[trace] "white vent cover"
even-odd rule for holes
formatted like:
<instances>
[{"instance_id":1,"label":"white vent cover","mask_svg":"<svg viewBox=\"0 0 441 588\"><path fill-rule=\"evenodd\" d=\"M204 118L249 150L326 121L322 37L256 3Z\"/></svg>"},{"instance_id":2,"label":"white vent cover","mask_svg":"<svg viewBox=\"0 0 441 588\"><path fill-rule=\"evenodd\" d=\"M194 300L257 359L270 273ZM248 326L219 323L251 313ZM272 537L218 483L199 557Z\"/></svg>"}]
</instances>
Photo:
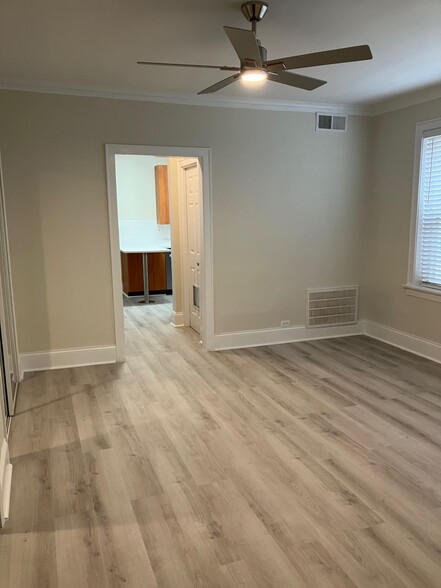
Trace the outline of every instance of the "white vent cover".
<instances>
[{"instance_id":1,"label":"white vent cover","mask_svg":"<svg viewBox=\"0 0 441 588\"><path fill-rule=\"evenodd\" d=\"M306 298L307 302L307 327L321 327L345 325L357 323L358 317L358 304L359 286L346 286L348 287L317 289L308 289Z\"/></svg>"},{"instance_id":2,"label":"white vent cover","mask_svg":"<svg viewBox=\"0 0 441 588\"><path fill-rule=\"evenodd\" d=\"M347 116L341 115L331 115L327 114L317 113L316 116L316 130L333 131L342 132L346 131L347 127Z\"/></svg>"}]
</instances>

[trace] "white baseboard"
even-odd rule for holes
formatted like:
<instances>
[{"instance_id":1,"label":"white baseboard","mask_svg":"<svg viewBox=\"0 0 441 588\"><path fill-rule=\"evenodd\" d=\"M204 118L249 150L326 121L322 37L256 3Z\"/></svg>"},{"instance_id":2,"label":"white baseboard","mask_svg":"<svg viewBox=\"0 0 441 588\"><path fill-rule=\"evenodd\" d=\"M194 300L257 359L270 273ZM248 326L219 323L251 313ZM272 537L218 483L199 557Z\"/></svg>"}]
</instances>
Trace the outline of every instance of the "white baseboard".
<instances>
[{"instance_id":1,"label":"white baseboard","mask_svg":"<svg viewBox=\"0 0 441 588\"><path fill-rule=\"evenodd\" d=\"M338 327L310 328L303 326L242 331L218 334L214 338L214 347L215 351L259 346L359 335L363 334L390 344L415 354L432 360L441 363L441 344L414 336L381 324L366 320L361 320L357 324ZM20 358L21 368L25 372L113 363L117 362L115 345L106 347L82 348L21 354ZM183 313L172 313L172 324L175 328L183 326Z\"/></svg>"},{"instance_id":2,"label":"white baseboard","mask_svg":"<svg viewBox=\"0 0 441 588\"><path fill-rule=\"evenodd\" d=\"M232 332L215 335L215 350L224 350L304 341L318 339L323 339L356 335L366 335L428 359L441 363L441 344L428 340L367 320L361 320L356 324L339 327L309 328L302 326Z\"/></svg>"},{"instance_id":3,"label":"white baseboard","mask_svg":"<svg viewBox=\"0 0 441 588\"><path fill-rule=\"evenodd\" d=\"M108 346L104 347L91 347L71 349L56 350L41 352L20 354L21 367L24 372L28 372L55 369L75 367L101 364L116 363L116 346Z\"/></svg>"},{"instance_id":4,"label":"white baseboard","mask_svg":"<svg viewBox=\"0 0 441 588\"><path fill-rule=\"evenodd\" d=\"M170 324L174 327L183 327L184 325L184 313L182 312L178 312L172 311L171 316L171 322Z\"/></svg>"},{"instance_id":5,"label":"white baseboard","mask_svg":"<svg viewBox=\"0 0 441 588\"><path fill-rule=\"evenodd\" d=\"M426 358L436 362L441 363L441 344L412 335L378 323L367 320L362 321L364 334L371 337L412 353Z\"/></svg>"},{"instance_id":6,"label":"white baseboard","mask_svg":"<svg viewBox=\"0 0 441 588\"><path fill-rule=\"evenodd\" d=\"M358 335L363 334L363 327L359 322L358 324L335 327L311 328L307 328L304 326L297 326L286 328L278 328L255 330L232 332L215 335L215 350L222 350L269 345L296 342L317 339L322 339Z\"/></svg>"},{"instance_id":7,"label":"white baseboard","mask_svg":"<svg viewBox=\"0 0 441 588\"><path fill-rule=\"evenodd\" d=\"M11 492L12 472L12 466L10 462L8 444L5 438L3 440L0 455L0 527L3 527L9 516L10 496Z\"/></svg>"}]
</instances>

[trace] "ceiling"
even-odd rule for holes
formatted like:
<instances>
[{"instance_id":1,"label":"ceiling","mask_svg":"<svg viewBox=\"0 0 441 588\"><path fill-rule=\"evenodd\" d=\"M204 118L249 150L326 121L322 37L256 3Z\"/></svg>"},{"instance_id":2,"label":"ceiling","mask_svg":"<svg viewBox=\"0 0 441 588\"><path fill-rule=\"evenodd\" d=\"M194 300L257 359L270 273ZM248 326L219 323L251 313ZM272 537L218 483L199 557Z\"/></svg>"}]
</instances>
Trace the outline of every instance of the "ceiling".
<instances>
[{"instance_id":1,"label":"ceiling","mask_svg":"<svg viewBox=\"0 0 441 588\"><path fill-rule=\"evenodd\" d=\"M136 65L137 59L222 65L237 65L237 57L223 30L223 25L249 28L240 10L240 1L220 0L68 0L0 0L0 82L12 84L50 84L55 86L170 96L196 96L197 92L229 74L213 70L195 70ZM246 101L251 99L357 105L365 108L409 91L441 89L441 4L439 0L270 0L268 13L258 27L258 36L267 49L268 59L353 45L369 44L374 56L373 61L305 69L298 73L328 80L327 85L310 92L266 82L256 87L245 86L244 82L231 85L215 95L203 96L207 104L215 97L228 97Z\"/></svg>"}]
</instances>

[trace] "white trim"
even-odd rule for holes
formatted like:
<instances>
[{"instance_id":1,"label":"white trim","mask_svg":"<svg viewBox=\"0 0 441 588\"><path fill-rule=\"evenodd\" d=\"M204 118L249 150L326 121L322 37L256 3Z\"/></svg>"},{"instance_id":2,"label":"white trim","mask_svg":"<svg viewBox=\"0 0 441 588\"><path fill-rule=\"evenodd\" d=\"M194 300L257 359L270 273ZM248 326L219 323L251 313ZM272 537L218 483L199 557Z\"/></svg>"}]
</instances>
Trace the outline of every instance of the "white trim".
<instances>
[{"instance_id":1,"label":"white trim","mask_svg":"<svg viewBox=\"0 0 441 588\"><path fill-rule=\"evenodd\" d=\"M170 324L174 327L178 328L179 327L183 327L184 325L184 313L182 312L178 312L172 311L171 314L171 322Z\"/></svg>"},{"instance_id":2,"label":"white trim","mask_svg":"<svg viewBox=\"0 0 441 588\"><path fill-rule=\"evenodd\" d=\"M384 342L419 356L441 363L441 344L409 334L387 326L367 320L361 320L356 324L339 327L317 328L308 328L304 326L296 326L289 328L279 328L243 331L224 333L215 336L215 351L279 344L358 335L365 335Z\"/></svg>"},{"instance_id":3,"label":"white trim","mask_svg":"<svg viewBox=\"0 0 441 588\"><path fill-rule=\"evenodd\" d=\"M187 157L198 158L202 174L202 208L203 222L201 268L202 279L201 290L201 322L204 327L201 335L203 347L209 350L214 349L214 310L213 279L212 210L211 181L211 148L133 145L113 144L107 144L105 148L107 169L107 180L109 223L109 234L111 253L112 284L115 328L115 336L117 361L125 361L125 353L124 320L121 283L122 283L119 240L115 168L115 155L120 154L145 155L168 158L173 157Z\"/></svg>"},{"instance_id":4,"label":"white trim","mask_svg":"<svg viewBox=\"0 0 441 588\"><path fill-rule=\"evenodd\" d=\"M374 117L426 103L441 98L441 92L440 88L417 90L411 93L405 92L391 98L382 98L373 105L339 104L278 100L252 99L241 97L213 96L151 93L145 92L128 92L118 89L78 86L62 85L39 81L13 80L0 80L0 90L18 91L84 97L137 101L211 107L234 108L289 112L302 112L315 113L319 111L325 114L334 114L339 115L343 111L347 115L370 116Z\"/></svg>"},{"instance_id":5,"label":"white trim","mask_svg":"<svg viewBox=\"0 0 441 588\"><path fill-rule=\"evenodd\" d=\"M106 161L107 189L109 224L109 234L111 257L112 288L114 313L114 324L116 348L116 358L119 363L125 361L125 342L124 319L124 312L122 292L122 274L119 235L118 212L116 184L116 172L115 155L110 145L106 145Z\"/></svg>"},{"instance_id":6,"label":"white trim","mask_svg":"<svg viewBox=\"0 0 441 588\"><path fill-rule=\"evenodd\" d=\"M127 92L117 89L61 85L35 81L35 82L7 80L0 81L0 89L7 90L86 97L124 100L211 107L236 108L259 110L299 112L314 113L319 110L326 114L341 114L342 111L351 115L369 115L369 111L366 107L348 104L332 104L297 101L254 99L239 97L192 95L151 93L145 92Z\"/></svg>"},{"instance_id":7,"label":"white trim","mask_svg":"<svg viewBox=\"0 0 441 588\"><path fill-rule=\"evenodd\" d=\"M15 309L12 280L7 217L5 195L3 179L2 162L0 153L0 322L3 326L2 334L4 350L4 360L6 373L8 374L6 392L8 399L8 412L9 416L14 415L18 384L21 380L21 369L19 356ZM12 374L12 379L9 378L9 374Z\"/></svg>"},{"instance_id":8,"label":"white trim","mask_svg":"<svg viewBox=\"0 0 441 588\"><path fill-rule=\"evenodd\" d=\"M215 335L215 350L222 350L251 347L297 342L311 340L350 336L363 334L363 325L359 323L357 324L334 327L326 327L308 328L303 325L295 326L288 328L281 327L265 329L232 332Z\"/></svg>"},{"instance_id":9,"label":"white trim","mask_svg":"<svg viewBox=\"0 0 441 588\"><path fill-rule=\"evenodd\" d=\"M12 474L12 469L13 467L10 462L8 443L7 443L6 439L3 439L0 456L0 527L3 527L9 516L10 496L11 492Z\"/></svg>"},{"instance_id":10,"label":"white trim","mask_svg":"<svg viewBox=\"0 0 441 588\"><path fill-rule=\"evenodd\" d=\"M413 176L412 191L411 214L409 234L408 270L407 273L407 284L412 285L416 285L416 268L417 246L416 242L418 219L419 180L421 155L421 144L423 133L420 122L416 126L414 150L414 161Z\"/></svg>"},{"instance_id":11,"label":"white trim","mask_svg":"<svg viewBox=\"0 0 441 588\"><path fill-rule=\"evenodd\" d=\"M343 326L310 328L300 325L287 328L282 327L215 334L214 341L216 351L287 343L359 335L366 335L437 362L441 362L441 344L409 334L391 327L367 320L361 320L356 324ZM21 355L22 365L25 372L103 364L116 363L116 348L112 346L104 347L68 349L25 354ZM183 326L183 313L176 313L172 311L172 325L176 327Z\"/></svg>"},{"instance_id":12,"label":"white trim","mask_svg":"<svg viewBox=\"0 0 441 588\"><path fill-rule=\"evenodd\" d=\"M403 287L408 295L429 300L436 302L441 302L441 289L425 287L421 286L417 286L410 284L404 284Z\"/></svg>"},{"instance_id":13,"label":"white trim","mask_svg":"<svg viewBox=\"0 0 441 588\"><path fill-rule=\"evenodd\" d=\"M421 284L418 274L418 261L419 255L417 239L418 238L419 216L419 202L420 184L421 180L420 175L421 159L422 143L425 131L441 128L441 118L417 123L415 134L414 157L413 179L412 190L411 215L409 234L409 247L408 260L407 283L405 287L409 289L408 293L410 294L410 289L417 291L424 292L425 288Z\"/></svg>"},{"instance_id":14,"label":"white trim","mask_svg":"<svg viewBox=\"0 0 441 588\"><path fill-rule=\"evenodd\" d=\"M374 321L364 320L364 334L375 339L379 340L409 352L426 358L436 362L441 363L441 344L406 333L385 325L373 322Z\"/></svg>"},{"instance_id":15,"label":"white trim","mask_svg":"<svg viewBox=\"0 0 441 588\"><path fill-rule=\"evenodd\" d=\"M177 165L177 178L178 194L179 214L180 256L181 278L181 289L183 314L183 326L190 326L190 307L188 273L188 252L187 207L183 197L184 193L184 171L187 166L194 164L194 158L183 158L178 160Z\"/></svg>"},{"instance_id":16,"label":"white trim","mask_svg":"<svg viewBox=\"0 0 441 588\"><path fill-rule=\"evenodd\" d=\"M45 370L65 368L94 365L116 363L117 359L115 346L105 346L101 347L89 347L70 349L55 350L32 353L27 353L21 354L21 364L24 372L40 371Z\"/></svg>"},{"instance_id":17,"label":"white trim","mask_svg":"<svg viewBox=\"0 0 441 588\"><path fill-rule=\"evenodd\" d=\"M201 322L203 329L201 336L202 345L208 350L214 350L214 279L213 256L213 229L212 196L211 149L206 149L204 157L199 156L200 171L202 175L202 197L201 201L202 207L202 247L201 264L202 272L201 295Z\"/></svg>"}]
</instances>

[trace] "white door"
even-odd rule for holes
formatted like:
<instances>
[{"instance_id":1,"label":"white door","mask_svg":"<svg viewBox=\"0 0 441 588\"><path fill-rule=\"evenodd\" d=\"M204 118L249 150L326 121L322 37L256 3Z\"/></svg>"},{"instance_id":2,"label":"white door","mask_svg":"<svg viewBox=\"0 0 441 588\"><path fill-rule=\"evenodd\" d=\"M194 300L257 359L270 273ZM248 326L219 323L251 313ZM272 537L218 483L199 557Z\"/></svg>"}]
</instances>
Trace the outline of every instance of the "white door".
<instances>
[{"instance_id":1,"label":"white door","mask_svg":"<svg viewBox=\"0 0 441 588\"><path fill-rule=\"evenodd\" d=\"M200 274L201 252L200 253L201 236L200 199L201 185L200 180L201 178L198 160L192 160L191 163L183 165L184 181L184 200L186 211L187 252L186 259L187 259L185 271L187 272L187 277L186 281L188 290L185 297L190 301L190 325L197 333L201 333L200 290L201 281Z\"/></svg>"}]
</instances>

